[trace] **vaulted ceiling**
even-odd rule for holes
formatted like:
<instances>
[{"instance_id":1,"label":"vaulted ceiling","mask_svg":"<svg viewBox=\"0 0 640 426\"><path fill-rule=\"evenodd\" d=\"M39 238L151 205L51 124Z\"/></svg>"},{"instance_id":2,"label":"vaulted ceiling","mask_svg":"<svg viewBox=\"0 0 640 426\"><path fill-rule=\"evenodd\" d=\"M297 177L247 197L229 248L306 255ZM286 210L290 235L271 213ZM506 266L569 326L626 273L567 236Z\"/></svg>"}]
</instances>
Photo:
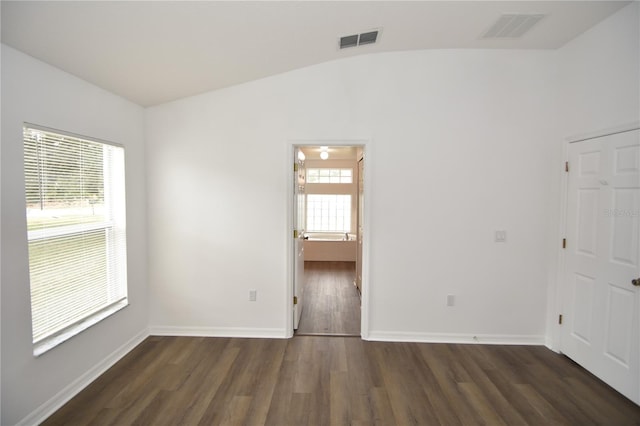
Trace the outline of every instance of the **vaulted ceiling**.
<instances>
[{"instance_id":1,"label":"vaulted ceiling","mask_svg":"<svg viewBox=\"0 0 640 426\"><path fill-rule=\"evenodd\" d=\"M150 106L211 90L222 88L303 67L360 54L419 49L556 49L629 3L613 1L475 1L138 1L1 1L1 38L3 43L143 106ZM482 38L488 29L504 14L545 15L540 21L520 38ZM338 40L342 36L364 32L377 28L380 32L377 43L340 50Z\"/></svg>"}]
</instances>

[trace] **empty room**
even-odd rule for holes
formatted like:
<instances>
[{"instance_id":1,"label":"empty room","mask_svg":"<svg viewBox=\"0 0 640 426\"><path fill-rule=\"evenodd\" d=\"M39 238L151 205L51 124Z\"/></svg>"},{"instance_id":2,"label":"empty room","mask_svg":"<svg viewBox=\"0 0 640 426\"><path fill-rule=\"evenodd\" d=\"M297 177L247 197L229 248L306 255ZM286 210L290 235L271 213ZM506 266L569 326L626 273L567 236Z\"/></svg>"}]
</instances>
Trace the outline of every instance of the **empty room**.
<instances>
[{"instance_id":1,"label":"empty room","mask_svg":"<svg viewBox=\"0 0 640 426\"><path fill-rule=\"evenodd\" d=\"M363 425L592 424L638 425L640 414L640 1L68 1L0 1L1 25L0 424L297 425L359 424Z\"/></svg>"}]
</instances>

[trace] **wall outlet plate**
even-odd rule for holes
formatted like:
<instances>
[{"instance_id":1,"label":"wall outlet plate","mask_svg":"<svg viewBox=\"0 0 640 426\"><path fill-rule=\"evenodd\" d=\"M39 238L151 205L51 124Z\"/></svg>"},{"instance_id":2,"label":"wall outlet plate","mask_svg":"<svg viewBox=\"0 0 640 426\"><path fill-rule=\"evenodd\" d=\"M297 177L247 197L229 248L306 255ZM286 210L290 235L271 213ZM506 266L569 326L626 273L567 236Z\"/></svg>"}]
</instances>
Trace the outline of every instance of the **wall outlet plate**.
<instances>
[{"instance_id":1,"label":"wall outlet plate","mask_svg":"<svg viewBox=\"0 0 640 426\"><path fill-rule=\"evenodd\" d=\"M446 302L447 306L454 306L455 302L455 296L450 294L448 296L447 294Z\"/></svg>"}]
</instances>

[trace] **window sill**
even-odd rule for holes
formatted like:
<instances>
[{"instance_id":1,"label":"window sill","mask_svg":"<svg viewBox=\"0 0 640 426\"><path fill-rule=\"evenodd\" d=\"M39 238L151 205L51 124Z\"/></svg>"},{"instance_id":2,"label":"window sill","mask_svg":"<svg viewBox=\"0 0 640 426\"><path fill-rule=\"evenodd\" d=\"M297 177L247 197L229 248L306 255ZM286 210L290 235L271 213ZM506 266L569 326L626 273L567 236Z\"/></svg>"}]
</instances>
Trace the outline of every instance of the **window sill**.
<instances>
[{"instance_id":1,"label":"window sill","mask_svg":"<svg viewBox=\"0 0 640 426\"><path fill-rule=\"evenodd\" d=\"M96 313L81 321L66 328L65 329L34 344L33 351L34 356L37 357L43 354L85 330L117 312L127 306L128 306L128 301L126 298Z\"/></svg>"}]
</instances>

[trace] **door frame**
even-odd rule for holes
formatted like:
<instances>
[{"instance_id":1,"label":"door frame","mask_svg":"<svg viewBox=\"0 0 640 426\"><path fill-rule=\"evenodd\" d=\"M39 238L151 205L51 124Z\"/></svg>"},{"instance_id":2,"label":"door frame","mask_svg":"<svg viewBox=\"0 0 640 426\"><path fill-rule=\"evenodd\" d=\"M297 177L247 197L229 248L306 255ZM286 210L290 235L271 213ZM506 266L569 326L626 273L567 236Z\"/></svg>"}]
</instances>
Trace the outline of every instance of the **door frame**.
<instances>
[{"instance_id":1,"label":"door frame","mask_svg":"<svg viewBox=\"0 0 640 426\"><path fill-rule=\"evenodd\" d=\"M633 122L567 137L564 139L562 159L560 170L560 195L561 199L559 212L560 216L557 238L557 258L555 279L550 282L548 296L546 347L558 353L563 353L562 340L562 330L558 320L559 316L563 313L565 300L563 296L565 283L565 252L561 244L562 240L567 235L568 186L569 182L568 175L565 171L565 162L568 162L570 144L606 136L640 129L640 120Z\"/></svg>"},{"instance_id":2,"label":"door frame","mask_svg":"<svg viewBox=\"0 0 640 426\"><path fill-rule=\"evenodd\" d=\"M363 148L364 168L364 202L362 207L364 235L367 237L363 240L362 269L361 316L361 339L368 340L369 333L369 306L371 281L369 272L370 258L371 223L370 214L371 199L370 192L367 188L371 188L371 170L372 145L370 139L350 139L291 139L287 140L286 166L286 228L287 232L286 241L286 275L287 279L285 309L286 338L290 338L294 336L293 321L294 253L295 249L293 242L293 193L294 177L292 161L296 147L315 146L351 146Z\"/></svg>"}]
</instances>

